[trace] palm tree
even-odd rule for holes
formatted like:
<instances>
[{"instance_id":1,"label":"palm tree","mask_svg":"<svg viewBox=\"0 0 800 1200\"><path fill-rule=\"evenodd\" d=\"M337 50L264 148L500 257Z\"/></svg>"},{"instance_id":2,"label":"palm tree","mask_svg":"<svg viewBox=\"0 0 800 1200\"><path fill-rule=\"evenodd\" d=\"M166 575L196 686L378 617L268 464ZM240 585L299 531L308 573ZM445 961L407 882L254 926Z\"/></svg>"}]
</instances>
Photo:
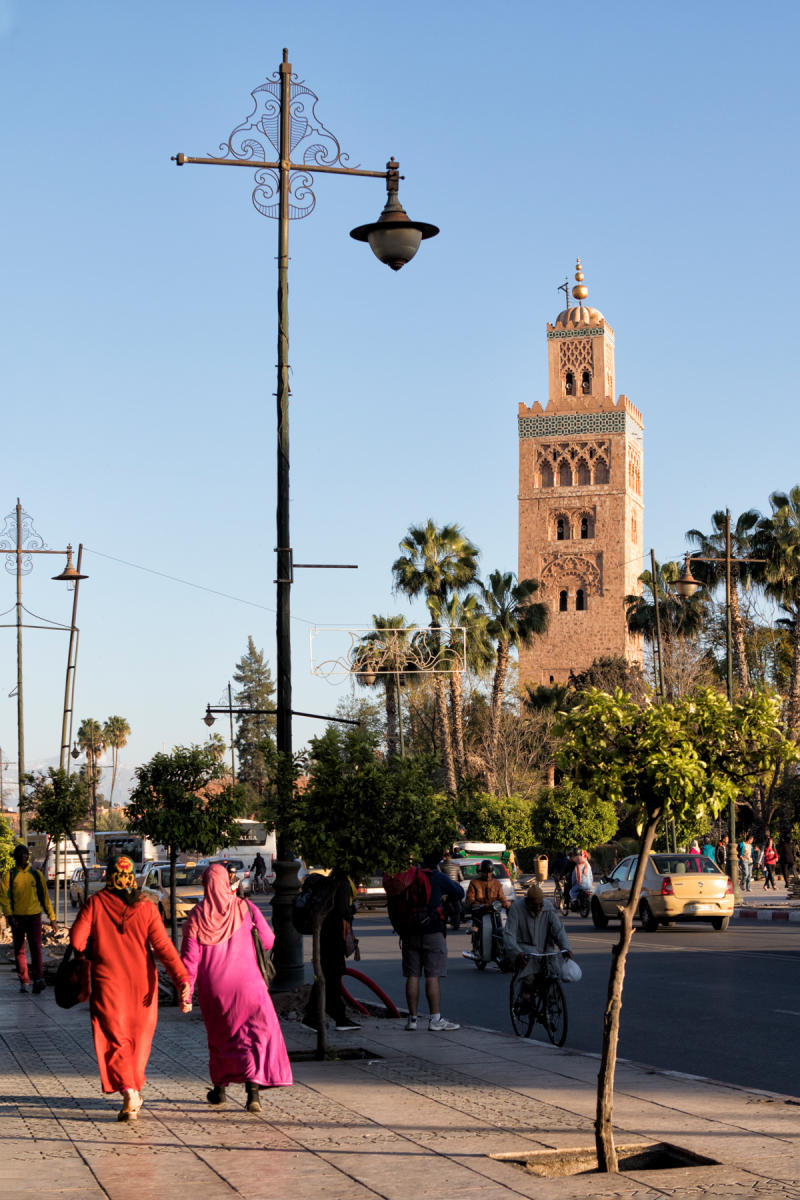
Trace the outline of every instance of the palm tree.
<instances>
[{"instance_id":1,"label":"palm tree","mask_svg":"<svg viewBox=\"0 0 800 1200\"><path fill-rule=\"evenodd\" d=\"M86 718L81 722L77 735L77 742L80 749L87 754L87 773L89 781L95 791L98 783L99 771L97 761L105 748L105 736L103 726L97 721L91 718Z\"/></svg>"},{"instance_id":2,"label":"palm tree","mask_svg":"<svg viewBox=\"0 0 800 1200\"><path fill-rule=\"evenodd\" d=\"M444 609L444 622L448 629L447 645L450 657L450 713L453 750L458 778L463 781L469 773L465 743L463 713L462 666L481 675L490 667L494 659L494 649L488 630L488 616L476 594L469 594L464 597L452 596Z\"/></svg>"},{"instance_id":3,"label":"palm tree","mask_svg":"<svg viewBox=\"0 0 800 1200\"><path fill-rule=\"evenodd\" d=\"M362 638L354 653L355 678L363 686L375 686L381 683L385 690L387 757L393 757L398 755L398 727L401 720L399 687L408 655L408 638L406 622L403 616L386 617L373 615L372 619L374 628Z\"/></svg>"},{"instance_id":4,"label":"palm tree","mask_svg":"<svg viewBox=\"0 0 800 1200\"><path fill-rule=\"evenodd\" d=\"M656 563L655 590L657 595L662 637L661 651L665 659L675 639L694 639L703 627L705 618L706 595L703 589L687 599L682 599L674 592L674 586L679 576L679 568L676 562ZM644 594L633 594L625 596L626 619L629 632L642 635L654 648L657 640L656 607L653 598L653 578L651 570L646 570L638 577L645 587ZM658 689L657 663L654 655L653 667L656 689ZM671 687L667 681L667 691Z\"/></svg>"},{"instance_id":5,"label":"palm tree","mask_svg":"<svg viewBox=\"0 0 800 1200\"><path fill-rule=\"evenodd\" d=\"M690 529L686 534L687 540L696 546L701 557L723 561L706 562L697 561L692 556L692 568L696 577L711 590L725 582L726 529L726 513L718 509L711 516L712 532L708 535L697 529ZM746 650L744 621L741 611L738 589L740 585L747 591L753 580L753 567L746 561L731 562L730 616L735 668L741 691L749 691L750 683ZM738 560L748 559L753 553L753 535L762 514L752 508L740 515L731 530L731 554Z\"/></svg>"},{"instance_id":6,"label":"palm tree","mask_svg":"<svg viewBox=\"0 0 800 1200\"><path fill-rule=\"evenodd\" d=\"M109 808L113 806L113 793L119 766L119 758L120 750L126 746L131 730L127 720L119 716L115 715L108 718L103 728L103 736L105 745L111 749L112 761L112 776L109 797Z\"/></svg>"},{"instance_id":7,"label":"palm tree","mask_svg":"<svg viewBox=\"0 0 800 1200\"><path fill-rule=\"evenodd\" d=\"M392 567L395 590L411 598L423 595L429 612L431 629L437 631L443 617L448 600L452 595L465 591L475 578L479 552L455 524L438 527L431 518L423 526L411 527L400 543L401 556L397 558ZM441 671L434 671L433 678L439 738L448 791L455 794L457 783L450 734L444 677ZM440 643L438 631L431 635L434 649L438 649Z\"/></svg>"},{"instance_id":8,"label":"palm tree","mask_svg":"<svg viewBox=\"0 0 800 1200\"><path fill-rule=\"evenodd\" d=\"M765 568L766 590L768 596L784 606L794 623L787 723L789 734L796 739L800 733L800 622L797 618L800 613L800 484L787 493L777 492L771 494L770 501L773 511L771 516L760 520L754 540L754 550L767 560Z\"/></svg>"},{"instance_id":9,"label":"palm tree","mask_svg":"<svg viewBox=\"0 0 800 1200\"><path fill-rule=\"evenodd\" d=\"M500 715L511 649L529 646L535 636L546 631L548 622L549 610L546 604L532 601L540 585L533 579L524 579L516 582L513 572L504 573L498 570L489 575L487 584L480 583L480 591L488 616L488 633L496 644L496 662L492 685L489 720L489 769L486 780L491 791L496 782Z\"/></svg>"}]
</instances>

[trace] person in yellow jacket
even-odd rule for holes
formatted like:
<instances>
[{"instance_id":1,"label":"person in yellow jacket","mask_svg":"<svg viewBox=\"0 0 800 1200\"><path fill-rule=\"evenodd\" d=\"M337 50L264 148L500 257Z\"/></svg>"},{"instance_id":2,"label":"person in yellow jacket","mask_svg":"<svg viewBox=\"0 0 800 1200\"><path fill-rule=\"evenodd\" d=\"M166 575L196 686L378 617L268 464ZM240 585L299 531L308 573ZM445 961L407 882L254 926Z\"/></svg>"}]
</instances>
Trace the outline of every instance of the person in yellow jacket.
<instances>
[{"instance_id":1,"label":"person in yellow jacket","mask_svg":"<svg viewBox=\"0 0 800 1200\"><path fill-rule=\"evenodd\" d=\"M38 994L47 986L43 976L42 955L42 913L46 912L54 931L59 928L48 894L46 882L41 872L29 867L29 851L25 845L16 845L14 852L15 866L5 873L0 881L0 907L12 926L13 946L21 992L28 992L33 974L33 993ZM29 973L25 943L26 937L31 957L31 973Z\"/></svg>"}]
</instances>

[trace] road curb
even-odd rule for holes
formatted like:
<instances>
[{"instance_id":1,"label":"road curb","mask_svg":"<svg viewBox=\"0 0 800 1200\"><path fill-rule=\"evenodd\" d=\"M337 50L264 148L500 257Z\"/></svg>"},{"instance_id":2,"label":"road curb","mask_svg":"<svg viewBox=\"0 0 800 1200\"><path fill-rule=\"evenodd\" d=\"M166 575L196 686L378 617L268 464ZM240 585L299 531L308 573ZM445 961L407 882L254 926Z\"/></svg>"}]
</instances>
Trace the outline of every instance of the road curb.
<instances>
[{"instance_id":1,"label":"road curb","mask_svg":"<svg viewBox=\"0 0 800 1200\"><path fill-rule=\"evenodd\" d=\"M742 907L735 910L734 915L735 919L800 923L800 909L749 907Z\"/></svg>"}]
</instances>

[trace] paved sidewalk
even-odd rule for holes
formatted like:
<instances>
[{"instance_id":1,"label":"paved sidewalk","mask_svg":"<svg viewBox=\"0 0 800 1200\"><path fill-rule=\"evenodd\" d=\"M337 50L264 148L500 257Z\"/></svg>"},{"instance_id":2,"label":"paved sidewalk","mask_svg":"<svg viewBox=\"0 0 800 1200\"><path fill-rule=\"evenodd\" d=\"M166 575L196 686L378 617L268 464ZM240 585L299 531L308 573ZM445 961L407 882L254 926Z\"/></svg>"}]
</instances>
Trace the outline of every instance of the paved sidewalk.
<instances>
[{"instance_id":1,"label":"paved sidewalk","mask_svg":"<svg viewBox=\"0 0 800 1200\"><path fill-rule=\"evenodd\" d=\"M618 1141L667 1141L719 1160L722 1165L545 1180L488 1155L506 1152L591 1145L596 1058L473 1028L446 1034L404 1032L401 1022L369 1018L359 1034L332 1035L332 1042L365 1048L374 1057L357 1061L295 1063L295 1086L262 1093L263 1115L247 1115L239 1087L224 1110L211 1109L204 1100L208 1082L204 1030L197 1012L187 1019L173 1009L162 1009L140 1120L127 1125L116 1122L117 1097L107 1102L100 1093L86 1008L59 1011L49 990L40 997L18 994L5 971L0 984L0 1193L19 1200L61 1197L76 1200L160 1200L174 1196L205 1200L245 1196L252 1200L425 1200L509 1200L513 1197L559 1200L576 1197L696 1200L701 1197L777 1197L800 1200L800 1102L621 1063L617 1070L616 1123ZM289 1050L311 1050L314 1037L295 1023L284 1024Z\"/></svg>"}]
</instances>

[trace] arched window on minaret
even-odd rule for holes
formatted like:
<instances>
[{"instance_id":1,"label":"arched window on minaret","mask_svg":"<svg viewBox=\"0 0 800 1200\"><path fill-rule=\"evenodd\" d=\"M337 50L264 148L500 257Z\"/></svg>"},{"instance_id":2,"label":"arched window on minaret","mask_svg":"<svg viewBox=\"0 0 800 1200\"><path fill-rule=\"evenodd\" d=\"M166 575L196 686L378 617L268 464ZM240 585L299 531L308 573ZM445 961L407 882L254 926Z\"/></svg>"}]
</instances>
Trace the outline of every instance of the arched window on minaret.
<instances>
[{"instance_id":1,"label":"arched window on minaret","mask_svg":"<svg viewBox=\"0 0 800 1200\"><path fill-rule=\"evenodd\" d=\"M569 539L570 535L570 530L568 521L564 516L559 516L556 521L556 540L560 541Z\"/></svg>"},{"instance_id":2,"label":"arched window on minaret","mask_svg":"<svg viewBox=\"0 0 800 1200\"><path fill-rule=\"evenodd\" d=\"M577 467L577 482L578 486L588 486L591 482L590 471L587 461L583 458L578 460Z\"/></svg>"},{"instance_id":3,"label":"arched window on minaret","mask_svg":"<svg viewBox=\"0 0 800 1200\"><path fill-rule=\"evenodd\" d=\"M581 518L580 535L581 539L584 540L593 537L593 532L592 523L587 515Z\"/></svg>"},{"instance_id":4,"label":"arched window on minaret","mask_svg":"<svg viewBox=\"0 0 800 1200\"><path fill-rule=\"evenodd\" d=\"M609 469L605 459L599 458L595 460L594 469L594 484L607 484L609 481Z\"/></svg>"},{"instance_id":5,"label":"arched window on minaret","mask_svg":"<svg viewBox=\"0 0 800 1200\"><path fill-rule=\"evenodd\" d=\"M554 476L552 467L548 461L544 460L540 465L541 487L544 488L552 488L554 485Z\"/></svg>"},{"instance_id":6,"label":"arched window on minaret","mask_svg":"<svg viewBox=\"0 0 800 1200\"><path fill-rule=\"evenodd\" d=\"M592 388L592 378L590 370L584 370L582 373L582 394L586 395L591 394Z\"/></svg>"},{"instance_id":7,"label":"arched window on minaret","mask_svg":"<svg viewBox=\"0 0 800 1200\"><path fill-rule=\"evenodd\" d=\"M584 611L586 608L585 597L585 593L583 589L578 589L576 593L576 611Z\"/></svg>"},{"instance_id":8,"label":"arched window on minaret","mask_svg":"<svg viewBox=\"0 0 800 1200\"><path fill-rule=\"evenodd\" d=\"M574 373L571 371L567 371L565 378L565 393L568 397L576 394L575 381Z\"/></svg>"},{"instance_id":9,"label":"arched window on minaret","mask_svg":"<svg viewBox=\"0 0 800 1200\"><path fill-rule=\"evenodd\" d=\"M561 460L558 469L558 476L559 486L564 487L568 487L572 486L572 470L570 464L565 460Z\"/></svg>"},{"instance_id":10,"label":"arched window on minaret","mask_svg":"<svg viewBox=\"0 0 800 1200\"><path fill-rule=\"evenodd\" d=\"M566 589L560 591L559 596L559 611L564 612L568 611L568 593Z\"/></svg>"}]
</instances>

